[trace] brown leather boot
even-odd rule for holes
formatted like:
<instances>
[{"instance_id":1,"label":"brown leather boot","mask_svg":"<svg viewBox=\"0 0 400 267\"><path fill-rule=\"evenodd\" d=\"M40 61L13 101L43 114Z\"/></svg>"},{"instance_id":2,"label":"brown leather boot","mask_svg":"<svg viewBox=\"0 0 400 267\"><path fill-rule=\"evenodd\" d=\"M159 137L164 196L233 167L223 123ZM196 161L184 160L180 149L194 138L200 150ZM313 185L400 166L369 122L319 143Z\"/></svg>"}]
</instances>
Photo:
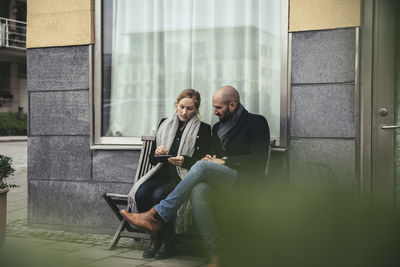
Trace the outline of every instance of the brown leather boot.
<instances>
[{"instance_id":1,"label":"brown leather boot","mask_svg":"<svg viewBox=\"0 0 400 267\"><path fill-rule=\"evenodd\" d=\"M219 257L217 256L213 256L215 257L212 257L208 265L208 267L218 267L220 266L219 261Z\"/></svg>"},{"instance_id":2,"label":"brown leather boot","mask_svg":"<svg viewBox=\"0 0 400 267\"><path fill-rule=\"evenodd\" d=\"M162 226L162 222L161 220L157 220L154 216L156 214L156 210L153 208L148 211L143 213L131 213L127 211L124 209L120 210L120 212L124 218L132 224L136 226L144 228L151 232L152 234L156 234L161 228Z\"/></svg>"}]
</instances>

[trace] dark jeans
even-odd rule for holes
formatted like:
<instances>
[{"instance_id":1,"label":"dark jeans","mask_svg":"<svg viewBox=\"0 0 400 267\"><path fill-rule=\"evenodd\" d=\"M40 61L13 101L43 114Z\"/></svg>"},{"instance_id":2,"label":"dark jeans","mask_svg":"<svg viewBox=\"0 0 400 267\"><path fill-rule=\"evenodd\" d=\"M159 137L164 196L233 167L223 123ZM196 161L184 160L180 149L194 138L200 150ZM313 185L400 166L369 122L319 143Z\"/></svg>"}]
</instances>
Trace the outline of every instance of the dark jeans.
<instances>
[{"instance_id":1,"label":"dark jeans","mask_svg":"<svg viewBox=\"0 0 400 267\"><path fill-rule=\"evenodd\" d=\"M156 176L152 177L140 186L136 193L135 198L138 210L138 212L145 212L149 210L167 196L175 187L180 181L178 174L174 177L170 177L168 170L162 169ZM165 224L155 238L159 238L163 240L167 240L173 237L174 229L174 220L172 220Z\"/></svg>"}]
</instances>

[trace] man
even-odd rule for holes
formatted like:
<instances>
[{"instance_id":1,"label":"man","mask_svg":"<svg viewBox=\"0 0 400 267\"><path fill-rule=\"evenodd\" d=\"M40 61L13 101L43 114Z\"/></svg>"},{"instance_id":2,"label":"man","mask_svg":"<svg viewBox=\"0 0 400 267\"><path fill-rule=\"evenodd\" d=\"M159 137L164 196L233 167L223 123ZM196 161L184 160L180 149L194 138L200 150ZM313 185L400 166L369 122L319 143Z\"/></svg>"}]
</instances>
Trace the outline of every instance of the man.
<instances>
[{"instance_id":1,"label":"man","mask_svg":"<svg viewBox=\"0 0 400 267\"><path fill-rule=\"evenodd\" d=\"M212 131L212 144L213 156L207 155L193 166L185 177L166 198L147 212L136 214L130 213L125 210L121 210L122 215L131 223L155 233L162 227L163 222L167 222L173 218L182 203L191 196L193 215L211 260L209 266L218 266L217 250L218 232L208 201L210 195L232 186L239 180L251 180L263 175L267 158L270 135L267 121L263 116L249 113L240 103L240 96L236 89L231 86L223 86L214 93L212 100L215 115L219 117L219 122L214 125Z\"/></svg>"}]
</instances>

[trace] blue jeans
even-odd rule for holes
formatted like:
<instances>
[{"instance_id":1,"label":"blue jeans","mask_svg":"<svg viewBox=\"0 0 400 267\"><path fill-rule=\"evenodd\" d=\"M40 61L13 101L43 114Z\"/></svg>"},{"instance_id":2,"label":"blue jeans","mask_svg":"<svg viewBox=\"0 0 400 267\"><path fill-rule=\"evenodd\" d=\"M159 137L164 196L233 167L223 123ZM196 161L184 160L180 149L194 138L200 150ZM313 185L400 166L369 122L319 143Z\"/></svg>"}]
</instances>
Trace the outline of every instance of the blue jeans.
<instances>
[{"instance_id":1,"label":"blue jeans","mask_svg":"<svg viewBox=\"0 0 400 267\"><path fill-rule=\"evenodd\" d=\"M210 258L210 259L218 254L218 245L220 238L217 226L214 217L211 205L211 198L216 192L216 190L206 183L198 183L192 190L191 197L191 201L193 218L196 224L204 245Z\"/></svg>"},{"instance_id":2,"label":"blue jeans","mask_svg":"<svg viewBox=\"0 0 400 267\"><path fill-rule=\"evenodd\" d=\"M237 177L237 172L234 170L226 166L212 162L200 160L195 163L184 178L167 197L154 207L164 222L170 221L175 215L181 204L187 199L188 199L192 191L193 187L200 183L205 182L217 190L223 190L224 188L233 186Z\"/></svg>"}]
</instances>

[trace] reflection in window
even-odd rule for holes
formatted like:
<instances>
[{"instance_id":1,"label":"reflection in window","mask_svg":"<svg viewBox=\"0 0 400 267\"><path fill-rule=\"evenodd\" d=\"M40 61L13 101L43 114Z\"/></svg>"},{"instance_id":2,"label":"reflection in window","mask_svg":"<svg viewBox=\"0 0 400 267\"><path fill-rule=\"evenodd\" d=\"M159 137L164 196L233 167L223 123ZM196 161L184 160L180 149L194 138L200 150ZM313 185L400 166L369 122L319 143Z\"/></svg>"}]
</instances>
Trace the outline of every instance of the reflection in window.
<instances>
[{"instance_id":1,"label":"reflection in window","mask_svg":"<svg viewBox=\"0 0 400 267\"><path fill-rule=\"evenodd\" d=\"M251 112L262 114L267 117L270 124L272 137L279 137L280 109L280 79L281 75L280 46L281 2L277 0L195 0L191 1L181 0L103 0L103 85L102 98L103 103L102 136L137 136L154 134L160 118L172 115L175 109L174 102L179 92L187 88L193 88L201 92L202 102L200 112L202 120L213 124L217 119L212 113L211 98L214 91L224 85L231 85L239 90L242 104Z\"/></svg>"}]
</instances>

